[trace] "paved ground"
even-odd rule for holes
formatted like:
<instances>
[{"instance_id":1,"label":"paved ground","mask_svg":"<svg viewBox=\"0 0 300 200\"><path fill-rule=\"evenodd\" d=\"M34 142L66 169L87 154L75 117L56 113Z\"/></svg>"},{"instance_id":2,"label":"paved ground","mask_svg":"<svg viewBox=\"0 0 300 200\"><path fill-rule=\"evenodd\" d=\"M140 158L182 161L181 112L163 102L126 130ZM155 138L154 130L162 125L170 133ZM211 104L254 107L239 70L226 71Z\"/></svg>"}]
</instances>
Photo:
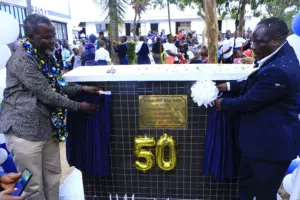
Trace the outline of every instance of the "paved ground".
<instances>
[{"instance_id":1,"label":"paved ground","mask_svg":"<svg viewBox=\"0 0 300 200\"><path fill-rule=\"evenodd\" d=\"M66 159L66 149L65 144L62 144L61 142L60 147L61 163L62 170L62 174L60 183L62 184L64 181L70 174L73 170L74 168L69 167L69 166Z\"/></svg>"}]
</instances>

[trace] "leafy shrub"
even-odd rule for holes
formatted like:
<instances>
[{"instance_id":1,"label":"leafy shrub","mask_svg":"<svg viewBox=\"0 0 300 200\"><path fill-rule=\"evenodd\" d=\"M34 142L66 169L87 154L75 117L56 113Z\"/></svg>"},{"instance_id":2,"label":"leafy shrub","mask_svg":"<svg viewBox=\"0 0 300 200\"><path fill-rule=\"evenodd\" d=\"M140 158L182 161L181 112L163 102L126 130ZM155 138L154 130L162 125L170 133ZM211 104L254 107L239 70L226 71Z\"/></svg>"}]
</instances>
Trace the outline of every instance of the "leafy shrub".
<instances>
[{"instance_id":1,"label":"leafy shrub","mask_svg":"<svg viewBox=\"0 0 300 200\"><path fill-rule=\"evenodd\" d=\"M127 43L128 47L127 56L128 57L129 65L137 64L137 57L135 52L135 48L136 44L135 42L129 42Z\"/></svg>"}]
</instances>

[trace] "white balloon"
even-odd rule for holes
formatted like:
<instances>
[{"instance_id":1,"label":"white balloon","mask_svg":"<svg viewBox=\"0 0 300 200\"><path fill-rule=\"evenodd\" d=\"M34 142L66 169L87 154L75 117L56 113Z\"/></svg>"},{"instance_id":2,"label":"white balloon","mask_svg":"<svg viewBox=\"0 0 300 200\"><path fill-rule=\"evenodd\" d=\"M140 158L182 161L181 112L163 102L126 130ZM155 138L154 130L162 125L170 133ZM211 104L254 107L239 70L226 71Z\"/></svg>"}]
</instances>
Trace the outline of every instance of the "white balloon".
<instances>
[{"instance_id":1,"label":"white balloon","mask_svg":"<svg viewBox=\"0 0 300 200\"><path fill-rule=\"evenodd\" d=\"M1 11L0 12L0 18L1 30L3 31L0 31L0 44L8 44L13 42L17 40L20 30L18 21L11 15L8 13Z\"/></svg>"},{"instance_id":2,"label":"white balloon","mask_svg":"<svg viewBox=\"0 0 300 200\"><path fill-rule=\"evenodd\" d=\"M298 170L298 168L296 168L292 173L292 177L291 180L293 186L295 183Z\"/></svg>"},{"instance_id":3,"label":"white balloon","mask_svg":"<svg viewBox=\"0 0 300 200\"><path fill-rule=\"evenodd\" d=\"M4 90L6 87L6 68L2 69L0 71L0 103L3 99L3 94ZM0 143L1 145L1 140Z\"/></svg>"},{"instance_id":4,"label":"white balloon","mask_svg":"<svg viewBox=\"0 0 300 200\"><path fill-rule=\"evenodd\" d=\"M293 189L292 180L292 174L288 174L288 176L287 174L283 180L283 186L285 190L288 194L291 194Z\"/></svg>"},{"instance_id":5,"label":"white balloon","mask_svg":"<svg viewBox=\"0 0 300 200\"><path fill-rule=\"evenodd\" d=\"M7 62L11 55L11 52L8 46L3 44L2 46L0 43L0 71L3 68L5 68Z\"/></svg>"},{"instance_id":6,"label":"white balloon","mask_svg":"<svg viewBox=\"0 0 300 200\"><path fill-rule=\"evenodd\" d=\"M287 39L290 45L293 47L299 61L300 63L300 50L299 46L300 42L300 37L294 34L290 36L287 38Z\"/></svg>"},{"instance_id":7,"label":"white balloon","mask_svg":"<svg viewBox=\"0 0 300 200\"><path fill-rule=\"evenodd\" d=\"M0 148L0 165L1 165L7 160L8 154L6 150L2 148Z\"/></svg>"}]
</instances>

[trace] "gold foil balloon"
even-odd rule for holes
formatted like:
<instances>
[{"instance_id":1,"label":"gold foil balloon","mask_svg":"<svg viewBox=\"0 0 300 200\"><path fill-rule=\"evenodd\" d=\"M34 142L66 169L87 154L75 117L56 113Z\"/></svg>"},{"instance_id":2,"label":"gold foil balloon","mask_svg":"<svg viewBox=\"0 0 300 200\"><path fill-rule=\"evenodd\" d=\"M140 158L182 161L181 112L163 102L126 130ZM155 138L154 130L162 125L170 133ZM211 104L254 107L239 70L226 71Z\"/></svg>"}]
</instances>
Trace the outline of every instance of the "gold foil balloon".
<instances>
[{"instance_id":1,"label":"gold foil balloon","mask_svg":"<svg viewBox=\"0 0 300 200\"><path fill-rule=\"evenodd\" d=\"M166 134L164 134L158 141L156 147L156 161L159 168L165 171L169 171L174 169L176 165L177 159L176 150L175 148L176 144L172 137L170 137ZM169 147L169 159L167 162L165 159L165 148L168 147Z\"/></svg>"},{"instance_id":2,"label":"gold foil balloon","mask_svg":"<svg viewBox=\"0 0 300 200\"><path fill-rule=\"evenodd\" d=\"M137 157L138 158L142 158L146 161L144 162L142 162L138 160L135 161L135 165L136 169L141 171L145 172L149 170L155 165L155 161L153 153L150 151L143 149L143 147L150 147L155 146L156 143L153 137L151 138L145 138L139 137L141 138L135 138L134 151L134 152Z\"/></svg>"}]
</instances>

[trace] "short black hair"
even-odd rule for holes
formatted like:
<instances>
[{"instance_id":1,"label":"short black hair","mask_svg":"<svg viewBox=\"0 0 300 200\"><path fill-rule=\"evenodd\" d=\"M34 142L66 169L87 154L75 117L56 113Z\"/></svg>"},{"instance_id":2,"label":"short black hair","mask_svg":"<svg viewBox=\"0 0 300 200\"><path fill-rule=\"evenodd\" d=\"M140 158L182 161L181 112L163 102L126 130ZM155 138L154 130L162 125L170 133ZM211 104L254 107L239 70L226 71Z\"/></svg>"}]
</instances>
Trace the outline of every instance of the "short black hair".
<instances>
[{"instance_id":1,"label":"short black hair","mask_svg":"<svg viewBox=\"0 0 300 200\"><path fill-rule=\"evenodd\" d=\"M193 34L192 33L188 33L187 36L190 36L188 37L193 38Z\"/></svg>"},{"instance_id":2,"label":"short black hair","mask_svg":"<svg viewBox=\"0 0 300 200\"><path fill-rule=\"evenodd\" d=\"M167 37L168 38L172 36L172 34L168 34Z\"/></svg>"},{"instance_id":3,"label":"short black hair","mask_svg":"<svg viewBox=\"0 0 300 200\"><path fill-rule=\"evenodd\" d=\"M145 39L144 36L140 36L139 41L143 41L144 43Z\"/></svg>"},{"instance_id":4,"label":"short black hair","mask_svg":"<svg viewBox=\"0 0 300 200\"><path fill-rule=\"evenodd\" d=\"M284 40L288 37L289 33L289 30L288 26L285 21L280 18L276 17L273 17L269 18L263 19L256 25L263 25L267 27L268 27L269 33L273 33L271 34L275 36L277 35L281 36Z\"/></svg>"},{"instance_id":5,"label":"short black hair","mask_svg":"<svg viewBox=\"0 0 300 200\"><path fill-rule=\"evenodd\" d=\"M104 32L101 31L100 33L99 31L99 35L104 35Z\"/></svg>"},{"instance_id":6,"label":"short black hair","mask_svg":"<svg viewBox=\"0 0 300 200\"><path fill-rule=\"evenodd\" d=\"M43 15L39 14L29 14L24 21L24 31L26 36L29 37L33 35L34 35L35 32L38 25L39 24L45 24L52 25L52 21L47 17Z\"/></svg>"},{"instance_id":7,"label":"short black hair","mask_svg":"<svg viewBox=\"0 0 300 200\"><path fill-rule=\"evenodd\" d=\"M127 36L123 36L123 39L126 43L127 39Z\"/></svg>"}]
</instances>

